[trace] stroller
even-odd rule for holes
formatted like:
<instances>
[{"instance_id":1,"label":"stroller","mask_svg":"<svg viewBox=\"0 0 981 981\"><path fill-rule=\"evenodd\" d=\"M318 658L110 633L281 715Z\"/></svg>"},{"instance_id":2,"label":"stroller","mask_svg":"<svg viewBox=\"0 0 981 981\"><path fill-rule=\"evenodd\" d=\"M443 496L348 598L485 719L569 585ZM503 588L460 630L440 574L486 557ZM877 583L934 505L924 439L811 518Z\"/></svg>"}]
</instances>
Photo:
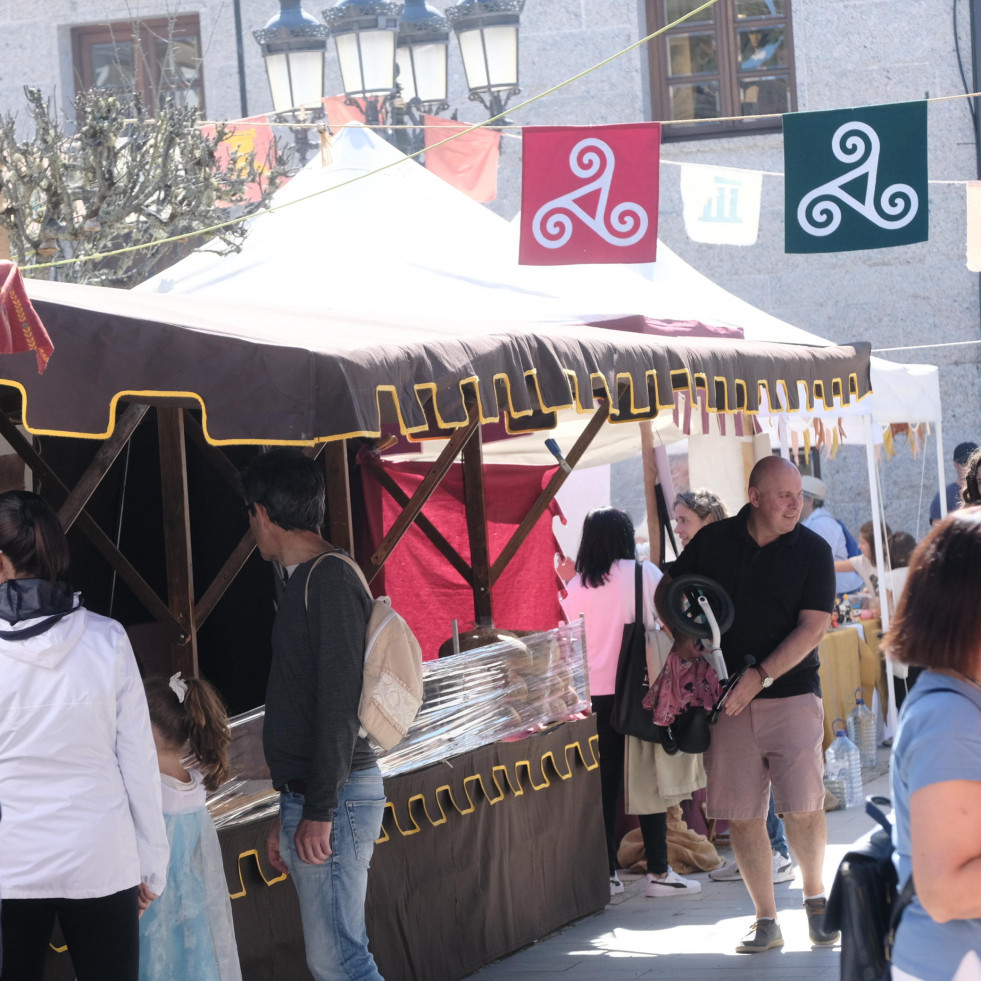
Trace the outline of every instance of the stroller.
<instances>
[{"instance_id":1,"label":"stroller","mask_svg":"<svg viewBox=\"0 0 981 981\"><path fill-rule=\"evenodd\" d=\"M733 676L729 676L720 645L722 633L729 629L734 617L734 607L731 598L721 585L708 577L697 575L684 575L672 581L665 596L664 620L673 633L683 633L711 643L711 647L703 652L702 657L714 671L719 681L719 694L710 708L700 705L688 705L666 728L663 745L666 752L702 753L710 746L710 727L715 724L729 694L747 668L756 661L748 656L743 667Z\"/></svg>"}]
</instances>

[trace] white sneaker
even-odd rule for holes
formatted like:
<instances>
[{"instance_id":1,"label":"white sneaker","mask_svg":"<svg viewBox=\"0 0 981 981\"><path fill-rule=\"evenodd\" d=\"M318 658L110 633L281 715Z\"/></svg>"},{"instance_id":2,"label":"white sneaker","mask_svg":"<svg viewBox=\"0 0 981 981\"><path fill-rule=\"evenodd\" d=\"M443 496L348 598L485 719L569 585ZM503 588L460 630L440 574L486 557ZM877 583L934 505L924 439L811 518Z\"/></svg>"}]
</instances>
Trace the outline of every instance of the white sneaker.
<instances>
[{"instance_id":1,"label":"white sneaker","mask_svg":"<svg viewBox=\"0 0 981 981\"><path fill-rule=\"evenodd\" d=\"M792 859L784 856L778 852L773 852L772 861L772 869L773 873L772 880L774 884L793 880L795 874L794 865Z\"/></svg>"},{"instance_id":2,"label":"white sneaker","mask_svg":"<svg viewBox=\"0 0 981 981\"><path fill-rule=\"evenodd\" d=\"M617 874L613 873L610 877L610 892L611 896L619 894L624 892L624 886L619 879Z\"/></svg>"},{"instance_id":3,"label":"white sneaker","mask_svg":"<svg viewBox=\"0 0 981 981\"><path fill-rule=\"evenodd\" d=\"M681 878L673 869L669 867L666 876L662 878L658 878L651 874L647 875L647 886L645 890L645 896L651 898L699 893L701 889L701 883L697 880Z\"/></svg>"},{"instance_id":4,"label":"white sneaker","mask_svg":"<svg viewBox=\"0 0 981 981\"><path fill-rule=\"evenodd\" d=\"M720 868L709 872L709 878L715 881L732 881L741 880L742 876L737 863L734 859Z\"/></svg>"}]
</instances>

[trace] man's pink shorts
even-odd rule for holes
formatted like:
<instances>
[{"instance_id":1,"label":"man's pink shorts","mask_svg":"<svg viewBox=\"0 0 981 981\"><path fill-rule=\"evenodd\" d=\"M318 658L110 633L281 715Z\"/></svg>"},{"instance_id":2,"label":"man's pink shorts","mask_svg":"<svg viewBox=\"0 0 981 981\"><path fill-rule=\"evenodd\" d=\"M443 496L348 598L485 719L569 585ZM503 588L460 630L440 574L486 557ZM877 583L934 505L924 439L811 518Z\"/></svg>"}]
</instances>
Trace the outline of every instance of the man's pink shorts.
<instances>
[{"instance_id":1,"label":"man's pink shorts","mask_svg":"<svg viewBox=\"0 0 981 981\"><path fill-rule=\"evenodd\" d=\"M825 796L823 782L824 765L822 749L824 712L821 699L812 693L783 698L769 699L756 698L737 716L720 715L711 735L711 745L704 758L707 776L707 808L710 818L737 820L767 817L771 782L777 814L823 810Z\"/></svg>"}]
</instances>

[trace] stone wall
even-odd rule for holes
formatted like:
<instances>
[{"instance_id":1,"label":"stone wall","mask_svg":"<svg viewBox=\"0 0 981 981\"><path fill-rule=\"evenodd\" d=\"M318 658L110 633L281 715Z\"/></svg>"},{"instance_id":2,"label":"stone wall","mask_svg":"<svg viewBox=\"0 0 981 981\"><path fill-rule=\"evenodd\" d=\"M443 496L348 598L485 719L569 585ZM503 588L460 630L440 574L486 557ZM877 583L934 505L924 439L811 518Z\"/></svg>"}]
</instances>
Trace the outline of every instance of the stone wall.
<instances>
[{"instance_id":1,"label":"stone wall","mask_svg":"<svg viewBox=\"0 0 981 981\"><path fill-rule=\"evenodd\" d=\"M861 338L880 348L978 340L980 315L977 278L964 265L964 188L958 183L931 186L931 240L908 248L819 256L787 256L783 251L782 137L776 134L665 143L662 149L660 236L688 262L735 294L796 325L841 343ZM801 111L955 94L964 91L957 68L950 0L792 0L798 101ZM66 106L73 91L70 30L75 25L197 11L200 17L205 58L205 95L210 118L235 118L241 114L232 0L49 0L0 0L0 109L21 112L25 82L55 89ZM644 0L527 0L521 24L521 92L512 106L585 69L640 38L645 32ZM689 243L682 223L678 165L687 161L766 170L759 242L749 249ZM583 124L633 121L650 118L646 56L641 48L512 115L516 124ZM981 437L981 417L977 405L979 357L976 345L887 353L892 360L940 364L948 479L952 479L951 448L962 439ZM977 176L970 115L965 99L930 104L929 117L931 179L958 182ZM934 457L914 459L901 444L899 457L881 466L887 518L894 527L924 532L921 497L932 497L936 469ZM846 447L834 461L822 460L822 473L830 489L829 506L854 529L869 513L864 449ZM250 35L277 11L277 0L240 0L249 113L269 110L269 97L258 46ZM520 207L520 141L514 134L504 136L497 213L511 219ZM451 41L450 102L468 122L487 117L480 105L467 102L458 47ZM339 92L339 73L332 45L327 58L327 92ZM966 64L970 64L967 12L964 4L960 42ZM307 1L306 9L318 16L330 0ZM442 10L448 0L430 0Z\"/></svg>"}]
</instances>

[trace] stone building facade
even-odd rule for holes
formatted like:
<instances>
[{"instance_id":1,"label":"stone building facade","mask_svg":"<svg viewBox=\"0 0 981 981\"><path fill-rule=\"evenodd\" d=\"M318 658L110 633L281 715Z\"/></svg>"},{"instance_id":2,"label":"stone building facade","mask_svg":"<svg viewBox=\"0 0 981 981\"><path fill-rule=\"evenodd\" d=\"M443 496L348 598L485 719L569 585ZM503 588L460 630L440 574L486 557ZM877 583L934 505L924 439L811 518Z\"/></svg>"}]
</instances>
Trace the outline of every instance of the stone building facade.
<instances>
[{"instance_id":1,"label":"stone building facade","mask_svg":"<svg viewBox=\"0 0 981 981\"><path fill-rule=\"evenodd\" d=\"M965 267L965 181L977 177L974 135L967 99L954 99L929 105L930 241L901 249L809 256L783 254L783 143L779 132L674 139L666 126L661 168L660 236L679 255L729 290L780 318L835 341L870 340L874 348L919 347L883 355L894 360L940 364L948 479L953 479L950 449L963 439L981 440L981 413L977 404L981 315L978 277ZM792 31L787 38L797 110L815 110L963 94L957 49L969 67L968 1L922 0L717 0L731 11L762 2L771 11L789 10ZM277 0L5 0L0 0L0 110L23 112L23 84L38 84L67 107L83 66L82 48L106 39L88 28L177 17L195 32L201 60L203 112L209 119L230 119L271 109L263 64L252 32L277 12ZM521 22L520 70L522 94L511 101L512 107L622 50L652 30L655 15L692 7L690 0L526 0ZM594 124L652 119L662 102L644 46L512 114L514 124ZM687 240L681 215L680 163L714 164L764 171L759 241L746 248L696 244ZM880 467L888 522L896 528L925 533L924 514L936 482L933 451L915 460L900 440L898 457ZM864 448L847 447L821 467L834 513L854 529L869 516ZM510 219L520 207L520 141L513 130L504 136L496 211ZM459 52L451 39L450 101L465 121L487 118L480 105L467 102ZM341 91L336 56L329 46L326 73L327 94ZM328 0L306 0L305 9L319 17ZM442 10L449 0L429 0ZM241 22L241 46L237 42L236 21Z\"/></svg>"}]
</instances>

